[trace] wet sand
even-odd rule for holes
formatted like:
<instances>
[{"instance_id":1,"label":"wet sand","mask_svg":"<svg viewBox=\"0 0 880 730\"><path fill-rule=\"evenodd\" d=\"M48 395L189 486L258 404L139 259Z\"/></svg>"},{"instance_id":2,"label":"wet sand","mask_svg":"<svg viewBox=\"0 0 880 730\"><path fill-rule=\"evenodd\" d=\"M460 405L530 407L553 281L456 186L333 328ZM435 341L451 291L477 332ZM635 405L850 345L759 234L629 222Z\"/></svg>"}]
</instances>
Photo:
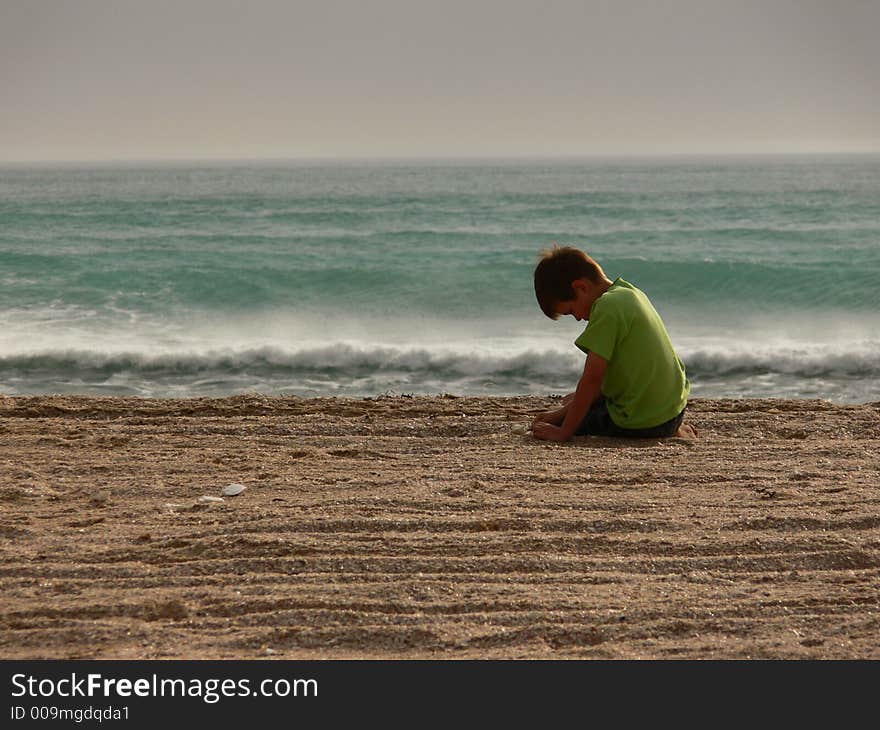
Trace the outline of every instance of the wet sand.
<instances>
[{"instance_id":1,"label":"wet sand","mask_svg":"<svg viewBox=\"0 0 880 730\"><path fill-rule=\"evenodd\" d=\"M247 396L223 399L160 400L60 397L0 397L0 658L440 658L797 658L880 659L880 403L847 406L801 400L694 400L686 421L698 427L700 439L633 442L583 437L566 444L547 444L520 432L534 414L559 402L550 398L381 397L373 399L308 399ZM247 486L241 495L203 504L233 482Z\"/></svg>"}]
</instances>

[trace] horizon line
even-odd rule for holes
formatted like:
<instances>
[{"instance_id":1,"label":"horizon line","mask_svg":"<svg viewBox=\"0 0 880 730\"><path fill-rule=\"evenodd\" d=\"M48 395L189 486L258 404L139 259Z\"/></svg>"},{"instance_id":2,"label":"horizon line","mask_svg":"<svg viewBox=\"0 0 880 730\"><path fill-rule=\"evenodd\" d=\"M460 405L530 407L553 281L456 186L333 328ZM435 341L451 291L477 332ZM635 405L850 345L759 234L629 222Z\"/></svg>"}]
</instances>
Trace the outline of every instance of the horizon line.
<instances>
[{"instance_id":1,"label":"horizon line","mask_svg":"<svg viewBox=\"0 0 880 730\"><path fill-rule=\"evenodd\" d=\"M788 158L837 158L880 157L880 149L859 150L794 151L684 152L559 154L477 155L415 155L297 156L165 157L73 158L47 158L12 160L0 160L0 167L62 165L162 165L187 164L358 164L381 163L454 163L482 162L489 163L567 162L594 161L710 160Z\"/></svg>"}]
</instances>

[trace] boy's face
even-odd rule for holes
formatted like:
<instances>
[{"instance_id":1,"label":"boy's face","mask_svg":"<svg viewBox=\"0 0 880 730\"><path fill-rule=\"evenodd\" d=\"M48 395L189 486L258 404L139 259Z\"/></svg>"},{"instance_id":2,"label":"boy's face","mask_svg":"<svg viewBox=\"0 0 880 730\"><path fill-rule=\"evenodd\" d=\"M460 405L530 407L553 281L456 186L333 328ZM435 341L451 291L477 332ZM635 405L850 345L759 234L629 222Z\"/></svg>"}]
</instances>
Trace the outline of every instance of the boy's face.
<instances>
[{"instance_id":1,"label":"boy's face","mask_svg":"<svg viewBox=\"0 0 880 730\"><path fill-rule=\"evenodd\" d=\"M590 310L595 299L593 290L594 288L590 281L582 279L577 279L572 282L572 288L575 294L575 298L571 300L559 302L556 306L556 312L561 316L572 316L578 321L588 321Z\"/></svg>"}]
</instances>

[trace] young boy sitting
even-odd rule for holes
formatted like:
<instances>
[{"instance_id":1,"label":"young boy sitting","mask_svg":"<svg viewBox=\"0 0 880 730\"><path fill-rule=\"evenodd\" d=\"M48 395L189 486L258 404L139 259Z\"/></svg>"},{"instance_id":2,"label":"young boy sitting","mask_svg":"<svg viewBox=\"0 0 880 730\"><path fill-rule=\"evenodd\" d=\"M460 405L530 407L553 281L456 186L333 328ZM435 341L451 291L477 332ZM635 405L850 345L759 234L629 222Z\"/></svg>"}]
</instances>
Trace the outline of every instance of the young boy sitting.
<instances>
[{"instance_id":1,"label":"young boy sitting","mask_svg":"<svg viewBox=\"0 0 880 730\"><path fill-rule=\"evenodd\" d=\"M682 424L690 387L683 363L675 352L663 322L645 294L623 279L609 280L598 263L581 251L570 247L557 247L544 253L534 272L535 293L542 311L553 320L569 314L579 321L589 321L586 328L574 344L588 355L576 392L564 398L561 408L538 415L532 425L534 438L565 442L575 435L590 435L633 438L696 437L696 429Z\"/></svg>"}]
</instances>

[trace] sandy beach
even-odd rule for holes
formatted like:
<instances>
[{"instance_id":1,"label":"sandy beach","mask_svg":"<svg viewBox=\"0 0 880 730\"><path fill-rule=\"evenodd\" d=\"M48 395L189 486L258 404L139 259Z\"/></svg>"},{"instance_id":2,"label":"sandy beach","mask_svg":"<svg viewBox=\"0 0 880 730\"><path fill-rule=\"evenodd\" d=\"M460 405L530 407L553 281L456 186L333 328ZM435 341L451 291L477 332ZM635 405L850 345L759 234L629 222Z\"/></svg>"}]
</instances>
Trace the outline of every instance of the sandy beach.
<instances>
[{"instance_id":1,"label":"sandy beach","mask_svg":"<svg viewBox=\"0 0 880 730\"><path fill-rule=\"evenodd\" d=\"M694 400L686 421L698 427L700 439L630 442L583 437L564 445L539 442L523 431L534 413L553 406L555 398L483 398L383 396L371 399L270 398L255 395L218 399L161 400L85 397L0 397L1 658L236 659L277 658L567 658L880 659L880 403L847 406L812 400ZM247 487L237 496L204 502L234 483Z\"/></svg>"}]
</instances>

